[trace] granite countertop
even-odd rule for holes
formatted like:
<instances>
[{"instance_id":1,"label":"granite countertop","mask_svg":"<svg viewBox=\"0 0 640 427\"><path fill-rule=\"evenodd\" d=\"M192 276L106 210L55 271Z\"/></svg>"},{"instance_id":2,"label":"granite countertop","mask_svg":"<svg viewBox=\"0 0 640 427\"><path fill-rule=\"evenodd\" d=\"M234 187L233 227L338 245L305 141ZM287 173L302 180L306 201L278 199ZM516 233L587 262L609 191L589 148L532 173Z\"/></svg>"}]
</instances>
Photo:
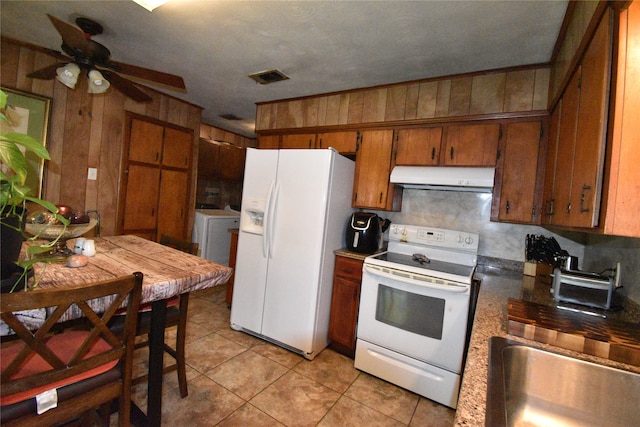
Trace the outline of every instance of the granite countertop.
<instances>
[{"instance_id":1,"label":"granite countertop","mask_svg":"<svg viewBox=\"0 0 640 427\"><path fill-rule=\"evenodd\" d=\"M484 426L487 385L489 338L493 336L507 337L512 340L519 341L538 348L605 365L640 373L640 367L625 364L606 359L577 352L511 335L507 331L507 305L509 298L524 299L531 298L546 299L545 290L540 285L536 292L531 292L532 282L536 280L517 271L480 265L476 274L481 282L474 322L461 387L455 421L455 426ZM624 319L628 321L633 319Z\"/></svg>"}]
</instances>

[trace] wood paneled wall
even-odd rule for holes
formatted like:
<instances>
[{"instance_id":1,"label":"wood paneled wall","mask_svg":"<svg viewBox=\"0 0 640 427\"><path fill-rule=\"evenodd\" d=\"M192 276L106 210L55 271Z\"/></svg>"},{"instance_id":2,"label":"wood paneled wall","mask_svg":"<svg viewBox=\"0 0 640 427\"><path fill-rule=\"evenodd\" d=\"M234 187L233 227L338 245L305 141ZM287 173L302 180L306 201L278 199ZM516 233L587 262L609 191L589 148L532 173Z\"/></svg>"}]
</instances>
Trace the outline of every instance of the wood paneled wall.
<instances>
[{"instance_id":1,"label":"wood paneled wall","mask_svg":"<svg viewBox=\"0 0 640 427\"><path fill-rule=\"evenodd\" d=\"M546 110L550 69L545 66L531 67L411 82L309 97L261 103L257 107L256 131L356 124L394 122L490 115Z\"/></svg>"},{"instance_id":2,"label":"wood paneled wall","mask_svg":"<svg viewBox=\"0 0 640 427\"><path fill-rule=\"evenodd\" d=\"M88 210L97 209L101 216L101 235L115 235L118 206L118 192L120 183L125 111L129 111L194 130L193 159L197 158L198 141L200 130L202 108L148 88L142 89L154 100L149 103L136 103L113 89L102 95L91 95L87 93L87 80L81 77L73 91L56 80L38 80L25 77L28 73L56 62L53 57L23 44L3 38L1 44L1 85L52 98L48 147L51 157L45 167L45 180L43 197L53 203L69 205L75 209ZM99 169L97 180L87 180L88 167ZM190 205L195 206L195 185L191 185ZM191 182L196 183L196 171L194 167ZM193 219L193 210L189 214L191 230Z\"/></svg>"},{"instance_id":3,"label":"wood paneled wall","mask_svg":"<svg viewBox=\"0 0 640 427\"><path fill-rule=\"evenodd\" d=\"M200 129L200 137L209 140L231 143L236 146L244 148L257 146L257 142L256 138L250 138L222 129L202 122Z\"/></svg>"}]
</instances>

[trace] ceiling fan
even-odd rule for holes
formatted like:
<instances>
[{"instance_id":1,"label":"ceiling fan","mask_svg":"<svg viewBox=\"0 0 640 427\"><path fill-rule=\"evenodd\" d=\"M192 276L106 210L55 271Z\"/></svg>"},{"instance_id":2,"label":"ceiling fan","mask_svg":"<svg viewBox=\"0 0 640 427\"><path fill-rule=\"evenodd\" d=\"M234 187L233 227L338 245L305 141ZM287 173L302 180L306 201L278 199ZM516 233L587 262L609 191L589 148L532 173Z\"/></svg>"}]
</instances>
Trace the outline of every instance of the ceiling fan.
<instances>
[{"instance_id":1,"label":"ceiling fan","mask_svg":"<svg viewBox=\"0 0 640 427\"><path fill-rule=\"evenodd\" d=\"M111 85L126 96L138 102L148 102L153 99L141 90L131 81L118 74L123 74L173 87L177 89L186 89L182 77L137 66L114 61L110 59L110 51L103 45L91 39L91 36L103 33L103 27L98 23L90 19L81 17L76 19L77 27L48 14L47 15L62 38L62 49L66 55L58 51L46 49L48 53L55 55L60 62L29 73L28 77L39 79L52 79L56 77L67 86L73 88L80 73L86 70L89 78L89 93L103 93Z\"/></svg>"}]
</instances>

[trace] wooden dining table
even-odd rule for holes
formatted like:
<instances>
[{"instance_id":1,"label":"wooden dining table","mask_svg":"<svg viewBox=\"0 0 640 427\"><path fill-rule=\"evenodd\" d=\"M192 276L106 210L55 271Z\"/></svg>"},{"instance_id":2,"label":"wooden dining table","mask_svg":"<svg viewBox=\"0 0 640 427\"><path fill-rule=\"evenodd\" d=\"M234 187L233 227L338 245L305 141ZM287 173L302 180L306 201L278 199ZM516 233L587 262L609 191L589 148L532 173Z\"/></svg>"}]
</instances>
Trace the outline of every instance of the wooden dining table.
<instances>
[{"instance_id":1,"label":"wooden dining table","mask_svg":"<svg viewBox=\"0 0 640 427\"><path fill-rule=\"evenodd\" d=\"M149 371L147 411L146 415L139 413L132 416L132 422L142 419L139 423L151 426L161 426L162 387L165 325L167 300L177 295L225 284L232 274L232 268L132 235L95 237L96 255L90 258L86 266L75 268L67 267L65 260L53 263L36 263L34 267L34 279L38 288L67 288L128 275L138 271L144 274L141 303L151 303L151 329L149 335ZM81 317L80 310L66 312L61 321ZM100 301L95 301L94 310L100 310ZM67 241L68 247L73 248L74 239ZM25 242L25 248L31 243Z\"/></svg>"}]
</instances>

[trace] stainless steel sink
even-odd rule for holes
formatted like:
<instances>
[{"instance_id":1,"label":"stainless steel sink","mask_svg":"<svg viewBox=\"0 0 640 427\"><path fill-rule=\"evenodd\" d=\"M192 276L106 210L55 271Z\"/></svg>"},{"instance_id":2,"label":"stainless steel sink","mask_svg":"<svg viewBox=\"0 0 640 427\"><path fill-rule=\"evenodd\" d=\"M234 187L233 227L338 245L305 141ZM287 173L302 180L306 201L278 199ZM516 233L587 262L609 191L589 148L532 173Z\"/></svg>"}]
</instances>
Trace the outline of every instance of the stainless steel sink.
<instances>
[{"instance_id":1,"label":"stainless steel sink","mask_svg":"<svg viewBox=\"0 0 640 427\"><path fill-rule=\"evenodd\" d=\"M493 336L490 340L486 419L486 426L627 426L640 425L640 374L604 366L534 348L519 342Z\"/></svg>"}]
</instances>

